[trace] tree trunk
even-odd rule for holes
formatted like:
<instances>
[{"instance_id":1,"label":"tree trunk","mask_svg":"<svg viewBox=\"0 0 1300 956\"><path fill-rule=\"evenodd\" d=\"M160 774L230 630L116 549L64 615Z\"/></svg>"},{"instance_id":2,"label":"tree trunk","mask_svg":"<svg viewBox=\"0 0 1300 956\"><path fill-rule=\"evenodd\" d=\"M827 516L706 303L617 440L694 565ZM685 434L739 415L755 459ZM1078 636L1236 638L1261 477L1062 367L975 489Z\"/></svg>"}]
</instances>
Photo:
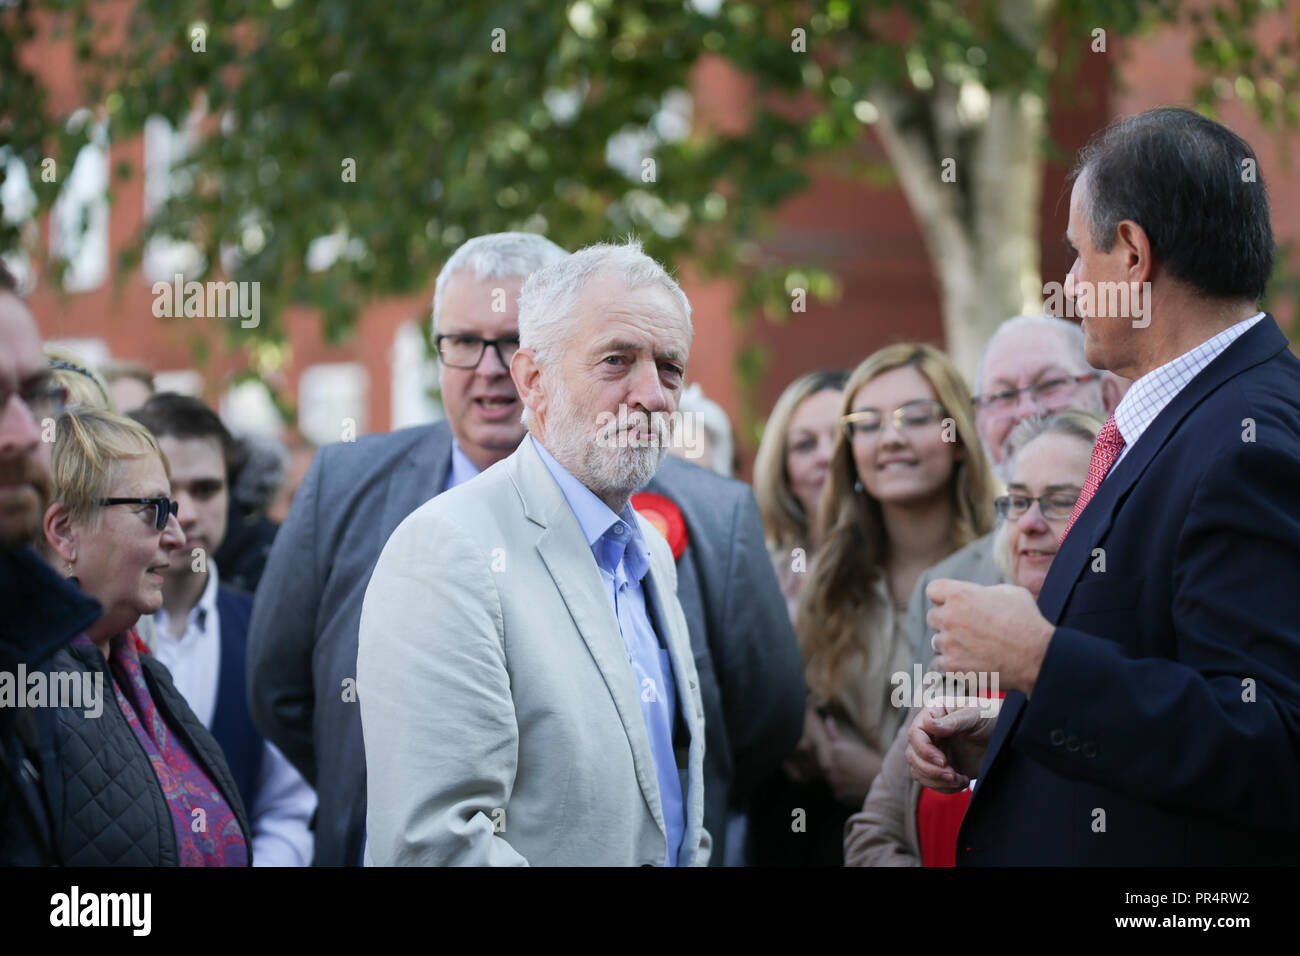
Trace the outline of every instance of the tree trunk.
<instances>
[{"instance_id":1,"label":"tree trunk","mask_svg":"<svg viewBox=\"0 0 1300 956\"><path fill-rule=\"evenodd\" d=\"M924 93L902 94L880 89L872 97L880 112L879 134L920 226L939 281L948 351L971 385L982 348L995 328L1008 317L1042 309L1039 232L1039 213L1042 183L1042 140L1045 130L1045 107L1040 97L1026 92L989 94L981 87L963 93L950 85ZM977 102L987 99L987 111L965 124L959 117L958 99Z\"/></svg>"},{"instance_id":2,"label":"tree trunk","mask_svg":"<svg viewBox=\"0 0 1300 956\"><path fill-rule=\"evenodd\" d=\"M919 224L939 280L948 352L972 385L980 353L992 332L1006 318L1043 309L1039 229L1046 116L1043 97L1025 90L990 91L972 78L959 85L935 75L927 88L905 91L879 87L870 97L879 110L877 130ZM1005 0L1000 9L1004 22L1028 49L1038 49L1051 0Z\"/></svg>"}]
</instances>

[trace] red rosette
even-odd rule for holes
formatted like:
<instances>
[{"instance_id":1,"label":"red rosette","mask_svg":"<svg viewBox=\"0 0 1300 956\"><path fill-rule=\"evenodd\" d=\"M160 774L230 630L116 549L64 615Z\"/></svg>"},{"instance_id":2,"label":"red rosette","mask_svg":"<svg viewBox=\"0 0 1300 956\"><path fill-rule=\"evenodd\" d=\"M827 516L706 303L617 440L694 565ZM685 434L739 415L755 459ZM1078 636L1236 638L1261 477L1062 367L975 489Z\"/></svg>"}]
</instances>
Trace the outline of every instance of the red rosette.
<instances>
[{"instance_id":1,"label":"red rosette","mask_svg":"<svg viewBox=\"0 0 1300 956\"><path fill-rule=\"evenodd\" d=\"M669 544L675 561L680 557L688 543L688 534L686 524L681 511L673 501L658 494L647 492L638 492L631 497L631 506L645 518L662 534Z\"/></svg>"}]
</instances>

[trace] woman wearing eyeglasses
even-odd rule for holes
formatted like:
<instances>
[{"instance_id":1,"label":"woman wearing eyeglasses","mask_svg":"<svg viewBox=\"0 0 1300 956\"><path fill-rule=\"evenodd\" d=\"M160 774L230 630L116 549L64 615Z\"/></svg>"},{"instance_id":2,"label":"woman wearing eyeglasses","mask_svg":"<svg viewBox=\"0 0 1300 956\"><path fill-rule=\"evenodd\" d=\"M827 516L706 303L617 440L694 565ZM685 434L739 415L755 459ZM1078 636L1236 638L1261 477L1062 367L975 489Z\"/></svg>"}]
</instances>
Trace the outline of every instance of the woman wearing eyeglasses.
<instances>
[{"instance_id":1,"label":"woman wearing eyeglasses","mask_svg":"<svg viewBox=\"0 0 1300 956\"><path fill-rule=\"evenodd\" d=\"M250 827L220 748L176 690L166 669L144 651L133 630L140 615L156 612L162 604L162 573L184 538L171 500L168 465L154 437L139 423L107 411L73 409L59 417L52 459L54 498L43 519L47 556L104 608L101 618L51 660L48 671L74 675L75 684L99 688L83 706L59 706L55 712L57 748L41 771L54 803L57 852L64 865L248 865Z\"/></svg>"},{"instance_id":2,"label":"woman wearing eyeglasses","mask_svg":"<svg viewBox=\"0 0 1300 956\"><path fill-rule=\"evenodd\" d=\"M911 670L912 653L902 625L907 602L920 573L992 527L992 476L979 444L969 392L954 364L939 350L928 345L900 344L884 348L862 362L847 381L828 480L816 519L819 548L802 589L796 624L810 695L803 739L784 767L787 782L762 794L762 823L753 824L753 863L837 865L843 862L843 825L851 813L860 808L904 713L890 704L891 675Z\"/></svg>"},{"instance_id":3,"label":"woman wearing eyeglasses","mask_svg":"<svg viewBox=\"0 0 1300 956\"><path fill-rule=\"evenodd\" d=\"M1010 482L1006 494L994 501L1000 521L993 549L1000 568L1011 582L1027 589L1037 598L1088 473L1092 450L1103 418L1091 412L1072 410L1050 416L1026 419L1011 432L1007 444ZM908 740L905 728L897 734L861 811L850 818L845 833L845 855L847 866L955 866L958 831L971 795L971 789L948 795L924 788L912 778L906 758Z\"/></svg>"}]
</instances>

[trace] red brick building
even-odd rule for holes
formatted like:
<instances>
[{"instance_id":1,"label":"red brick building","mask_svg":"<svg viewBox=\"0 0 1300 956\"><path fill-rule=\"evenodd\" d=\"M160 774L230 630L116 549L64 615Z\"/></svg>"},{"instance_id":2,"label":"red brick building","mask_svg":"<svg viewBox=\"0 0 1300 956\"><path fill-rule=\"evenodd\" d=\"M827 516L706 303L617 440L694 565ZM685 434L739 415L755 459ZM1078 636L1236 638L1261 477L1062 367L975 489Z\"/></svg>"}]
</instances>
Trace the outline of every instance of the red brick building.
<instances>
[{"instance_id":1,"label":"red brick building","mask_svg":"<svg viewBox=\"0 0 1300 956\"><path fill-rule=\"evenodd\" d=\"M781 327L759 320L742 332L731 319L732 295L727 283L698 284L685 269L685 288L695 307L696 331L690 378L735 415L744 399L733 360L740 347L757 344L767 347L771 360L752 400L764 413L791 378L815 367L853 364L883 344L905 338L942 342L942 321L936 283L923 241L900 188L868 187L818 173L811 188L781 209L778 249L822 259L842 278L843 296L831 305L809 299L807 314ZM116 252L137 232L146 209L146 183L139 177L114 183L115 203L106 216L104 269L81 277L81 289L70 293L39 282L29 299L46 338L74 343L94 362L109 356L146 362L174 386L199 389L233 418L248 417L247 398L226 394L233 377L251 366L248 355L226 349L215 329L201 330L214 349L202 370L197 369L191 342L197 320L165 320L154 317L152 284L160 275L117 275ZM433 275L424 294L380 302L367 308L352 339L340 347L323 344L314 314L299 309L288 316L289 346L284 356L263 356L259 367L277 368L267 382L302 408L328 407L327 424L351 413L362 432L410 424L430 414L420 398L423 386L418 336L408 324L427 320ZM1080 74L1071 81L1069 102L1052 104L1051 132L1068 154L1111 118L1162 103L1185 103L1193 72L1185 33L1167 30L1106 55L1085 56ZM1300 188L1278 142L1235 104L1224 118L1256 146L1271 194L1278 242L1296 239L1300 221ZM1071 263L1060 241L1068 210L1064 165L1050 164L1045 173L1042 203L1042 270L1044 281L1063 278ZM696 81L698 115L721 117L742 113L745 87L716 66L704 66ZM72 107L72 66L66 42L32 52L50 82L53 106ZM124 157L141 169L148 158L143 140L111 145L104 174ZM1121 57L1124 93L1111 88L1106 56ZM303 421L303 430L319 440L329 439L328 429ZM43 245L51 239L49 222L40 224Z\"/></svg>"}]
</instances>

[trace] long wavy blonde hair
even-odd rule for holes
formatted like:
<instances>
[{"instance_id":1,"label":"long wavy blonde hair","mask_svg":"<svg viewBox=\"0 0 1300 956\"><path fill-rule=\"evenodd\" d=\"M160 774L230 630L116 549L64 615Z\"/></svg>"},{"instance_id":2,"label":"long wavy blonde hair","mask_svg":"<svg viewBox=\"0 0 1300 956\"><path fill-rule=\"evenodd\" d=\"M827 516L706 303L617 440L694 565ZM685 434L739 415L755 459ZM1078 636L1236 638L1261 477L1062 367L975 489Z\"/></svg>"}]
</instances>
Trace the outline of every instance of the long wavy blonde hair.
<instances>
[{"instance_id":1,"label":"long wavy blonde hair","mask_svg":"<svg viewBox=\"0 0 1300 956\"><path fill-rule=\"evenodd\" d=\"M819 547L806 584L796 620L796 629L803 652L807 683L814 696L827 700L837 696L848 680L847 666L855 650L869 656L859 637L863 620L873 618L878 609L877 586L891 551L880 502L864 489L858 491L859 477L850 442L842 429L837 436L828 478L816 524ZM848 414L859 389L885 372L911 366L927 379L955 428L958 447L965 450L956 463L949 483L953 519L951 535L954 551L992 529L994 478L979 441L969 389L951 360L937 348L926 344L902 343L885 347L868 357L854 370L845 388L841 414Z\"/></svg>"}]
</instances>

